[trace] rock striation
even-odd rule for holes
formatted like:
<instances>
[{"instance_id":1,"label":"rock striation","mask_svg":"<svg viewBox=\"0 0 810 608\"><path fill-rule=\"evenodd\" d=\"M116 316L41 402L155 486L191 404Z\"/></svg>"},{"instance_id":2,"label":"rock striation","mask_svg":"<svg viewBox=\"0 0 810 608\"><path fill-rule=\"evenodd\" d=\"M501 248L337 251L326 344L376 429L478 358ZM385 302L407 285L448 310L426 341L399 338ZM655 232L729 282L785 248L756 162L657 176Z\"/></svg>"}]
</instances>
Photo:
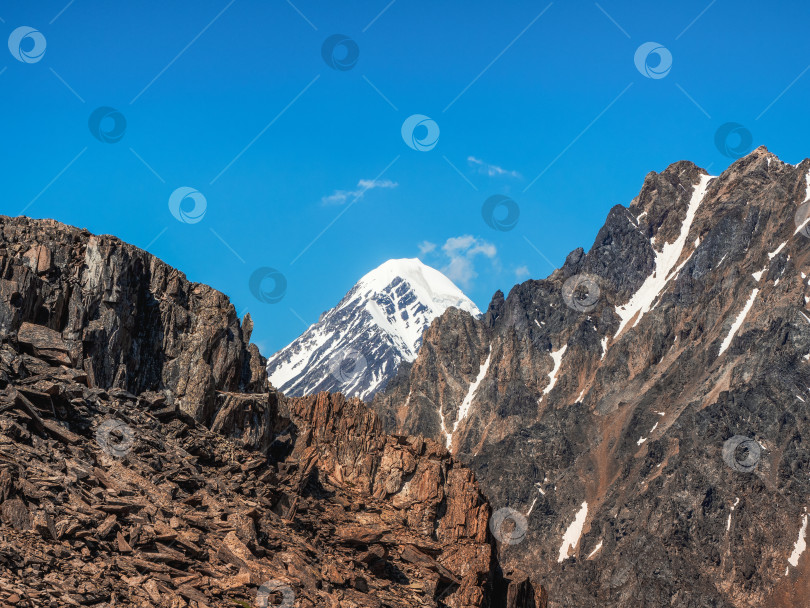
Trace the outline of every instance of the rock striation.
<instances>
[{"instance_id":1,"label":"rock striation","mask_svg":"<svg viewBox=\"0 0 810 608\"><path fill-rule=\"evenodd\" d=\"M496 546L488 529L490 508L471 474L434 441L384 433L379 419L359 401L325 393L305 398L286 398L268 384L264 360L250 340L251 319L240 322L226 296L209 287L189 282L183 275L147 253L109 236L97 236L50 221L0 217L0 604L26 607L78 605L164 607L262 606L356 608L431 606L453 608L545 608L545 591L520 572L503 572L497 565Z\"/></svg>"}]
</instances>

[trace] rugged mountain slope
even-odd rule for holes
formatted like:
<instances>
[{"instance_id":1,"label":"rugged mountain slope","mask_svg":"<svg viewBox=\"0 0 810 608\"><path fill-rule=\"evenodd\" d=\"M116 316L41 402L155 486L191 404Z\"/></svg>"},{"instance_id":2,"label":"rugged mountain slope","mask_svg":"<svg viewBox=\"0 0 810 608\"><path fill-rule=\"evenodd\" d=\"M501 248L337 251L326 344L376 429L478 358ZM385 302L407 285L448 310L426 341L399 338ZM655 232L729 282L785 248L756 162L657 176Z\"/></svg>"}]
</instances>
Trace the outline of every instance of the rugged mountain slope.
<instances>
[{"instance_id":1,"label":"rugged mountain slope","mask_svg":"<svg viewBox=\"0 0 810 608\"><path fill-rule=\"evenodd\" d=\"M240 324L227 297L208 287L188 282L184 276L148 254L111 237L99 237L52 222L0 217L0 604L20 606L262 606L352 608L423 606L535 608L544 604L544 592L519 573L505 576L496 565L488 525L490 509L469 471L460 466L435 442L383 433L378 418L360 402L330 394L291 400L269 389L263 359L248 341L250 321Z\"/></svg>"},{"instance_id":2,"label":"rugged mountain slope","mask_svg":"<svg viewBox=\"0 0 810 608\"><path fill-rule=\"evenodd\" d=\"M386 262L360 279L336 307L323 314L319 322L308 328L304 334L269 359L267 369L272 383L286 394L298 396L314 394L325 390L368 399L385 386L403 361L410 362L415 359L422 341L422 335L431 322L451 306L479 316L478 308L446 276L416 259L399 259Z\"/></svg>"},{"instance_id":3,"label":"rugged mountain slope","mask_svg":"<svg viewBox=\"0 0 810 608\"><path fill-rule=\"evenodd\" d=\"M412 369L396 377L374 403L389 428L448 442L454 455L473 468L495 508L514 508L513 519L525 534L521 542L501 545L501 564L521 564L543 574L552 606L780 607L810 605L810 558L805 550L810 494L810 286L810 240L797 229L807 217L809 159L792 167L760 147L714 179L690 162L678 162L661 173L650 173L629 208L614 206L589 252L572 251L563 267L544 280L530 280L494 297L482 321L451 309L431 325Z\"/></svg>"}]
</instances>

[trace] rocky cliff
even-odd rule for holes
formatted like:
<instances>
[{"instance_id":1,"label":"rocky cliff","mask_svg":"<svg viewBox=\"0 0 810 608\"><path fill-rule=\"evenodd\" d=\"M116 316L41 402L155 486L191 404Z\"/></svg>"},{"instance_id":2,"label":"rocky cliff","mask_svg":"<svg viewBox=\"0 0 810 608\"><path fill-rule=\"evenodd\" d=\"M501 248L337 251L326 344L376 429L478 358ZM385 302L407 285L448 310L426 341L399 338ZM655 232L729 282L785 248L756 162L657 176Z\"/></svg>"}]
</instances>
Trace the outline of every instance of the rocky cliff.
<instances>
[{"instance_id":1,"label":"rocky cliff","mask_svg":"<svg viewBox=\"0 0 810 608\"><path fill-rule=\"evenodd\" d=\"M715 178L689 161L646 176L640 193L628 207L614 206L588 253L577 248L550 277L516 285L507 296L496 293L483 320L450 310L430 326L416 362L401 373L373 403L390 430L418 434L446 444L459 459L473 469L495 509L506 508L522 535L499 546L503 567L518 564L541 574L549 592L549 606L783 607L810 604L810 559L805 551L810 495L810 310L810 240L805 236L810 160L794 167L761 147Z\"/></svg>"},{"instance_id":2,"label":"rocky cliff","mask_svg":"<svg viewBox=\"0 0 810 608\"><path fill-rule=\"evenodd\" d=\"M471 474L434 441L385 434L377 417L358 401L327 394L289 400L269 387L262 357L250 342L250 318L240 323L226 296L209 287L189 282L181 273L135 247L53 222L0 217L0 603L18 606L262 606L352 608L424 606L534 608L545 605L545 591L519 572L505 574L498 566L489 527L490 509Z\"/></svg>"}]
</instances>

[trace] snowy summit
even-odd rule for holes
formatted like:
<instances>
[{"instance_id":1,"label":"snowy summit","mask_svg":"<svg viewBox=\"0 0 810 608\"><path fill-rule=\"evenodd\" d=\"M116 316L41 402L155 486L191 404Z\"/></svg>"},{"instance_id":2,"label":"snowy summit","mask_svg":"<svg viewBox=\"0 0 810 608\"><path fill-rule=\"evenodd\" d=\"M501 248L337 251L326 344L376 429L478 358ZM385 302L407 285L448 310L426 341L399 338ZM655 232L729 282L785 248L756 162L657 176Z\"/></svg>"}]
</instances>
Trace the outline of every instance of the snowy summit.
<instances>
[{"instance_id":1,"label":"snowy summit","mask_svg":"<svg viewBox=\"0 0 810 608\"><path fill-rule=\"evenodd\" d=\"M267 369L272 384L286 394L296 396L312 394L326 390L367 399L383 388L402 362L415 360L425 331L432 321L450 307L456 307L478 317L480 312L474 303L446 276L415 258L390 260L363 276L335 307L324 314L297 339L269 359Z\"/></svg>"}]
</instances>

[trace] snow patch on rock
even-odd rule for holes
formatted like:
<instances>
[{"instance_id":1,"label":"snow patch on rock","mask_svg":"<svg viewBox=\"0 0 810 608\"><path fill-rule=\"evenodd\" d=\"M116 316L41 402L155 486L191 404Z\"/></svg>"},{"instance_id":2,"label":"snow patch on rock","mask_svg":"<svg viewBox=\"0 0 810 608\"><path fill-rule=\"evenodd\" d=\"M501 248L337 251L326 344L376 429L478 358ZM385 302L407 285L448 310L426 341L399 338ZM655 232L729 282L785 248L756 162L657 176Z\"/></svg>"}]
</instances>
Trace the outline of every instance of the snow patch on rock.
<instances>
[{"instance_id":1,"label":"snow patch on rock","mask_svg":"<svg viewBox=\"0 0 810 608\"><path fill-rule=\"evenodd\" d=\"M794 567L798 566L799 559L806 549L805 535L807 530L808 519L808 515L805 513L802 518L801 526L798 537L791 555L788 559L789 564Z\"/></svg>"},{"instance_id":2,"label":"snow patch on rock","mask_svg":"<svg viewBox=\"0 0 810 608\"><path fill-rule=\"evenodd\" d=\"M699 183L695 185L679 235L674 242L664 244L661 252L656 252L655 268L651 274L627 303L616 308L616 312L621 319L620 325L614 337L619 335L628 324L635 318L634 326L639 322L644 314L649 311L653 304L672 277L682 268L686 261L676 268L675 267L682 254L690 228L708 187L709 182L714 176L701 175Z\"/></svg>"},{"instance_id":3,"label":"snow patch on rock","mask_svg":"<svg viewBox=\"0 0 810 608\"><path fill-rule=\"evenodd\" d=\"M558 562L562 562L569 557L569 552L577 547L587 516L588 510L588 506L587 502L583 502L573 521L564 534L562 544L559 551Z\"/></svg>"},{"instance_id":4,"label":"snow patch on rock","mask_svg":"<svg viewBox=\"0 0 810 608\"><path fill-rule=\"evenodd\" d=\"M491 356L491 348L484 363L480 366L478 375L471 384L465 397L458 411L457 417L453 427L453 431L446 435L446 445L449 450L451 446L453 434L457 431L460 424L468 414L476 391L486 375L490 364Z\"/></svg>"},{"instance_id":5,"label":"snow patch on rock","mask_svg":"<svg viewBox=\"0 0 810 608\"><path fill-rule=\"evenodd\" d=\"M542 395L545 396L552 390L556 383L557 379L557 375L561 367L562 359L568 345L564 345L557 351L552 351L550 354L554 362L554 366L552 370L548 375L550 379L549 383L543 391Z\"/></svg>"},{"instance_id":6,"label":"snow patch on rock","mask_svg":"<svg viewBox=\"0 0 810 608\"><path fill-rule=\"evenodd\" d=\"M732 340L742 325L756 298L759 291L759 289L754 288L742 310L738 315L731 327L728 334L721 344L718 356L722 354L730 345Z\"/></svg>"}]
</instances>

